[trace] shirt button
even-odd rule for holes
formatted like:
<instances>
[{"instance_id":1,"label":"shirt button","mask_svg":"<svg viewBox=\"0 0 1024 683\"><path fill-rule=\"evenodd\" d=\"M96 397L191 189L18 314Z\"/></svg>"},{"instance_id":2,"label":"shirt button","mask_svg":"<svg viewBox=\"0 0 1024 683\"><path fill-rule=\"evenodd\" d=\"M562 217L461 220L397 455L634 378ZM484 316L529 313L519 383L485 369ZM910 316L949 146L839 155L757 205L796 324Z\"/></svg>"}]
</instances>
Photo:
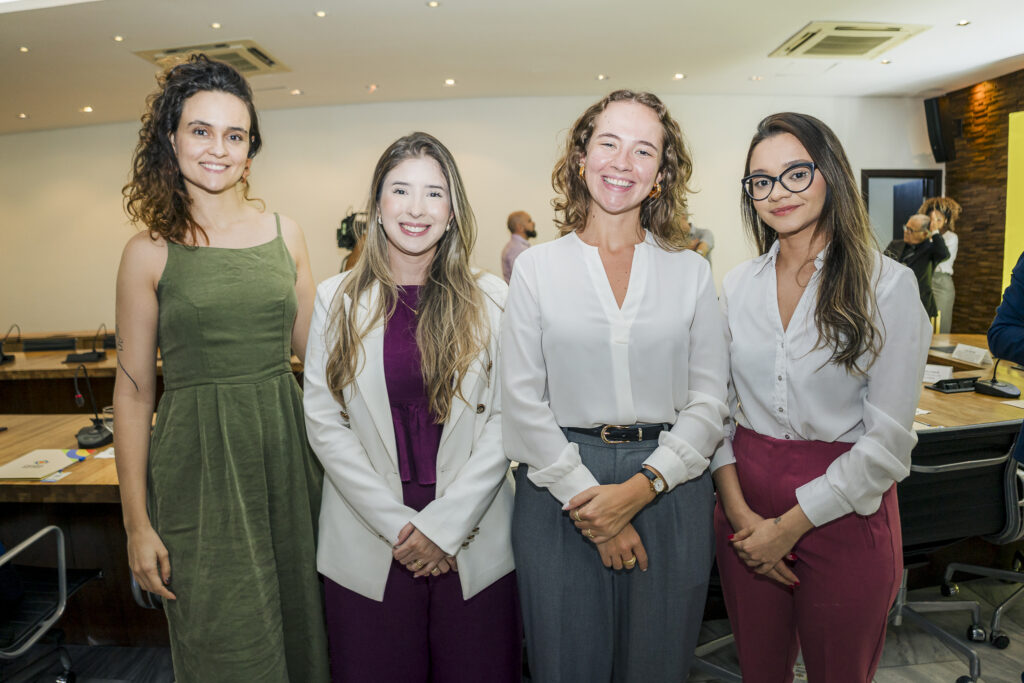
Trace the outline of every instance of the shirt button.
<instances>
[{"instance_id":1,"label":"shirt button","mask_svg":"<svg viewBox=\"0 0 1024 683\"><path fill-rule=\"evenodd\" d=\"M784 408L780 406L779 408L778 406L778 412L780 413L784 412Z\"/></svg>"},{"instance_id":2,"label":"shirt button","mask_svg":"<svg viewBox=\"0 0 1024 683\"><path fill-rule=\"evenodd\" d=\"M791 436L788 434L786 434L785 437L786 440L791 439Z\"/></svg>"},{"instance_id":3,"label":"shirt button","mask_svg":"<svg viewBox=\"0 0 1024 683\"><path fill-rule=\"evenodd\" d=\"M782 375L778 375L777 379L780 381L784 380Z\"/></svg>"}]
</instances>

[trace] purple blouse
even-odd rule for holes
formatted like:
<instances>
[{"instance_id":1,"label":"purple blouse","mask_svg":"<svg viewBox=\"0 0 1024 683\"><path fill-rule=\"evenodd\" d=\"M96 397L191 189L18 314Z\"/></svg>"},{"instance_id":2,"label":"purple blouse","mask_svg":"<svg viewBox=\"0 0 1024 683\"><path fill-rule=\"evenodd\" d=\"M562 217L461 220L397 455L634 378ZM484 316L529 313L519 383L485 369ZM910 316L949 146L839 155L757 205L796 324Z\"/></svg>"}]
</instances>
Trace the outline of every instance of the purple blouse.
<instances>
[{"instance_id":1,"label":"purple blouse","mask_svg":"<svg viewBox=\"0 0 1024 683\"><path fill-rule=\"evenodd\" d=\"M431 413L421 370L421 357L416 341L417 318L415 312L421 287L417 286L398 287L399 301L393 314L386 324L383 345L383 358L386 386L392 415L400 475L403 482L415 482L421 485L432 485L436 483L436 461L443 425L436 423Z\"/></svg>"}]
</instances>

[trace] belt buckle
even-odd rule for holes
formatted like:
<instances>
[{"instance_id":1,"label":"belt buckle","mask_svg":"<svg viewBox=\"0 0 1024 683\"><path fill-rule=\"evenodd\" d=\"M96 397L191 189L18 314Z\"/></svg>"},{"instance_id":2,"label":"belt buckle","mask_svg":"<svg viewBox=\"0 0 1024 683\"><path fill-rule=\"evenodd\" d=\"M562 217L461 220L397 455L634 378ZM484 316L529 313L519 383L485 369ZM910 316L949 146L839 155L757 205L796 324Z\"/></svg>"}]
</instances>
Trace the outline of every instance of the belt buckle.
<instances>
[{"instance_id":1,"label":"belt buckle","mask_svg":"<svg viewBox=\"0 0 1024 683\"><path fill-rule=\"evenodd\" d=\"M612 429L626 429L630 427L623 425L613 425L607 424L601 427L600 437L603 442L607 444L619 444L628 443L629 439L621 440L612 440L607 437L607 430Z\"/></svg>"}]
</instances>

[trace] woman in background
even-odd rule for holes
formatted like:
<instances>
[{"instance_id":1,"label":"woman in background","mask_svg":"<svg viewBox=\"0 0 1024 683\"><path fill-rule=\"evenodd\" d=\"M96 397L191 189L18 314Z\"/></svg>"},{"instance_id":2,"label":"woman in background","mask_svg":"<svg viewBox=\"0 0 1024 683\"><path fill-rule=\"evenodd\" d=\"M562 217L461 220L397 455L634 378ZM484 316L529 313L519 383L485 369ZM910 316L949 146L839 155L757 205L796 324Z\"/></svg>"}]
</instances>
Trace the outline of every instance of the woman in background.
<instances>
[{"instance_id":1,"label":"woman in background","mask_svg":"<svg viewBox=\"0 0 1024 683\"><path fill-rule=\"evenodd\" d=\"M503 430L508 457L518 462L513 538L531 673L536 681L685 681L700 627L712 560L712 486L707 469L726 415L726 354L721 317L708 262L686 247L680 223L692 164L678 125L656 95L619 90L592 105L576 120L552 177L562 238L526 250L515 263L502 333L504 364Z\"/></svg>"},{"instance_id":2,"label":"woman in background","mask_svg":"<svg viewBox=\"0 0 1024 683\"><path fill-rule=\"evenodd\" d=\"M303 432L302 393L291 371L290 353L304 354L314 290L302 231L291 219L254 208L248 196L250 166L262 143L250 86L234 68L199 55L164 72L144 115L130 181L124 189L128 214L149 229L132 237L124 249L117 280L116 458L131 570L142 588L163 597L177 682L303 682L327 680L326 641L315 561L315 541L322 475ZM158 345L161 353L164 389L151 439Z\"/></svg>"},{"instance_id":3,"label":"woman in background","mask_svg":"<svg viewBox=\"0 0 1024 683\"><path fill-rule=\"evenodd\" d=\"M932 291L939 314L940 333L946 334L950 333L955 293L953 270L958 248L958 237L955 231L955 224L961 213L960 204L948 197L927 198L917 212L929 216L931 221L930 229L939 231L949 252L949 257L935 266L931 282Z\"/></svg>"},{"instance_id":4,"label":"woman in background","mask_svg":"<svg viewBox=\"0 0 1024 683\"><path fill-rule=\"evenodd\" d=\"M741 197L744 222L761 255L733 269L723 281L722 303L727 315L731 372L730 421L726 439L711 463L719 495L715 519L718 564L745 683L792 682L795 657L801 650L810 681L870 683L884 643L886 618L902 575L901 537L895 483L907 475L916 438L912 428L931 333L913 272L880 254L848 160L835 134L816 117L784 112L761 120L749 147Z\"/></svg>"},{"instance_id":5,"label":"woman in background","mask_svg":"<svg viewBox=\"0 0 1024 683\"><path fill-rule=\"evenodd\" d=\"M501 443L497 332L506 293L505 283L491 275L472 272L469 261L476 235L475 222L456 164L446 147L426 133L413 133L394 142L378 160L371 186L365 246L353 269L325 281L318 287L304 375L306 420L310 440L326 471L317 565L324 576L333 681L355 682L487 681L514 683L521 681L521 640L510 537L512 487Z\"/></svg>"}]
</instances>

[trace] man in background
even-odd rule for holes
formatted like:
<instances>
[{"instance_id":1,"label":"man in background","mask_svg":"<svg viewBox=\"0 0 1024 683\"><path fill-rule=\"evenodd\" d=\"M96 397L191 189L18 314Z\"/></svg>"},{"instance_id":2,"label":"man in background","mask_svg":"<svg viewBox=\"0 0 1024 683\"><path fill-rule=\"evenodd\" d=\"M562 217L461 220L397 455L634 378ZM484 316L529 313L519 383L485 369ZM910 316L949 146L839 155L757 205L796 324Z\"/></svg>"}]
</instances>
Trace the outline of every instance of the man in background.
<instances>
[{"instance_id":1,"label":"man in background","mask_svg":"<svg viewBox=\"0 0 1024 683\"><path fill-rule=\"evenodd\" d=\"M930 226L931 222L928 216L915 214L904 224L904 239L891 241L884 251L886 255L911 268L918 280L921 301L929 316L933 318L938 314L931 284L934 266L949 257L949 251L942 236L938 230L932 230Z\"/></svg>"},{"instance_id":2,"label":"man in background","mask_svg":"<svg viewBox=\"0 0 1024 683\"><path fill-rule=\"evenodd\" d=\"M526 211L517 211L508 215L507 226L511 236L509 241L503 249L501 257L503 276L506 282L510 281L514 262L517 257L530 246L528 240L536 237L535 223Z\"/></svg>"}]
</instances>

